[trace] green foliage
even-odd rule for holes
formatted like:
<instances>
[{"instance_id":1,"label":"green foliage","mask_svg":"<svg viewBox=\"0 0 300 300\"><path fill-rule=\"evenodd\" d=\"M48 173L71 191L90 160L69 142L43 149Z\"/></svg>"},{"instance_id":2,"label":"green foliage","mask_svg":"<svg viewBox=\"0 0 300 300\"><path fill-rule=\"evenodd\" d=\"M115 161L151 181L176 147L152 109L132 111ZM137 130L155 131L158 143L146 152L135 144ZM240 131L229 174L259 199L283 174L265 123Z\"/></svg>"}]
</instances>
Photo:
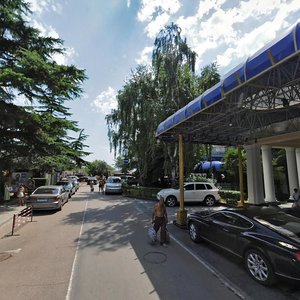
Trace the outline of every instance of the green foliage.
<instances>
[{"instance_id":1,"label":"green foliage","mask_svg":"<svg viewBox=\"0 0 300 300\"><path fill-rule=\"evenodd\" d=\"M174 23L162 29L155 40L151 67L139 66L131 75L117 95L118 108L106 117L111 148L121 157L127 156L130 160L129 169L136 168L141 184L149 186L154 182L166 175L176 177L178 173L178 151L177 144L157 143L155 137L155 131L159 123L198 96L202 90L218 81L219 77L215 63L207 67L202 72L203 79L195 74L196 53L189 48L186 39L181 38L181 29ZM186 145L185 154L185 164L187 173L191 172L194 166L198 162L202 152L202 147L197 145Z\"/></svg>"},{"instance_id":2,"label":"green foliage","mask_svg":"<svg viewBox=\"0 0 300 300\"><path fill-rule=\"evenodd\" d=\"M224 164L223 168L225 169L227 173L233 176L238 177L239 172L239 168L238 149L236 148L228 148L224 154L223 160L224 162ZM243 170L245 173L246 167L246 152L243 150L241 151L242 155L242 162Z\"/></svg>"},{"instance_id":3,"label":"green foliage","mask_svg":"<svg viewBox=\"0 0 300 300\"><path fill-rule=\"evenodd\" d=\"M156 200L156 197L157 193L162 189L158 188L139 187L128 186L124 186L123 189L123 195L127 197L131 197L141 199Z\"/></svg>"},{"instance_id":4,"label":"green foliage","mask_svg":"<svg viewBox=\"0 0 300 300\"><path fill-rule=\"evenodd\" d=\"M108 176L112 173L113 169L112 167L108 165L105 161L96 160L94 161L89 163L86 167L86 173L90 175L94 176L98 175L103 176L103 175L107 177Z\"/></svg>"},{"instance_id":5,"label":"green foliage","mask_svg":"<svg viewBox=\"0 0 300 300\"><path fill-rule=\"evenodd\" d=\"M63 40L42 36L38 29L34 28L26 21L31 12L27 3L22 0L2 0L0 7L0 135L0 146L1 152L0 169L5 169L17 164L21 160L30 165L40 164L44 168L50 168L60 166L80 165L84 164L83 156L89 154L83 150L86 137L81 130L77 127L77 123L69 119L71 115L65 103L78 97L82 92L81 85L86 78L84 70L79 69L72 65L61 65L53 60L54 54L64 54ZM69 138L69 132L80 133L78 138ZM16 104L19 97L28 105L21 106Z\"/></svg>"},{"instance_id":6,"label":"green foliage","mask_svg":"<svg viewBox=\"0 0 300 300\"><path fill-rule=\"evenodd\" d=\"M187 182L209 182L213 183L213 180L210 178L205 177L200 175L194 174L190 175L184 180Z\"/></svg>"},{"instance_id":7,"label":"green foliage","mask_svg":"<svg viewBox=\"0 0 300 300\"><path fill-rule=\"evenodd\" d=\"M222 188L219 192L220 195L222 199L227 201L230 200L239 201L240 199L240 191L230 190L222 190Z\"/></svg>"}]
</instances>

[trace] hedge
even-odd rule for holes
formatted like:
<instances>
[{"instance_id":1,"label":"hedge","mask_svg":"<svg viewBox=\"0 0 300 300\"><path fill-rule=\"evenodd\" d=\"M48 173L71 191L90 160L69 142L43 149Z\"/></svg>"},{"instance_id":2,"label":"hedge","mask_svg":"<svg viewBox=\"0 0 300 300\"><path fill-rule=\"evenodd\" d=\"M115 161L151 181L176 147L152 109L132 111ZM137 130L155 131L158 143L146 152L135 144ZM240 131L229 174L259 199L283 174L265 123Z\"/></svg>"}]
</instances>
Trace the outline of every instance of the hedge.
<instances>
[{"instance_id":1,"label":"hedge","mask_svg":"<svg viewBox=\"0 0 300 300\"><path fill-rule=\"evenodd\" d=\"M155 188L143 187L139 187L125 186L127 187L123 187L123 195L129 197L145 199L148 199L155 200L156 198L157 193L162 189L160 188Z\"/></svg>"}]
</instances>

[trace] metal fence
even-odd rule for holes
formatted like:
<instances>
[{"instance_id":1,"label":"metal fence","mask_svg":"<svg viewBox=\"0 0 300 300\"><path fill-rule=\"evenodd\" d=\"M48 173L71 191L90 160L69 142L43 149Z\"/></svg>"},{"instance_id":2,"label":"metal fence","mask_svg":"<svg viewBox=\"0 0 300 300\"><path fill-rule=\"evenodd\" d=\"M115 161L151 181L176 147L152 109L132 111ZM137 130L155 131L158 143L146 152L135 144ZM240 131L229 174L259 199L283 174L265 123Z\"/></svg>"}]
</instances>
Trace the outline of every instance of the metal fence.
<instances>
[{"instance_id":1,"label":"metal fence","mask_svg":"<svg viewBox=\"0 0 300 300\"><path fill-rule=\"evenodd\" d=\"M13 235L16 230L25 224L29 222L32 222L33 216L33 211L32 206L28 206L22 210L17 214L14 214L13 219L13 221L11 235Z\"/></svg>"}]
</instances>

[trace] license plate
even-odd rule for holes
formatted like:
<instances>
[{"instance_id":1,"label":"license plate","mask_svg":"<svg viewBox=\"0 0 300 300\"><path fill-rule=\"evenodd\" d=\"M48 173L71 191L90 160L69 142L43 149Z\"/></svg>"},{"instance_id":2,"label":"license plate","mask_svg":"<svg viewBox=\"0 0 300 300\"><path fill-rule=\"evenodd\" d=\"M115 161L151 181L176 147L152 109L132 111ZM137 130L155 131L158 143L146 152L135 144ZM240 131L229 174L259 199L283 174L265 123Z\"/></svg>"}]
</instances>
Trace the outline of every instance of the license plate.
<instances>
[{"instance_id":1,"label":"license plate","mask_svg":"<svg viewBox=\"0 0 300 300\"><path fill-rule=\"evenodd\" d=\"M49 201L46 199L37 199L37 202L41 203Z\"/></svg>"}]
</instances>

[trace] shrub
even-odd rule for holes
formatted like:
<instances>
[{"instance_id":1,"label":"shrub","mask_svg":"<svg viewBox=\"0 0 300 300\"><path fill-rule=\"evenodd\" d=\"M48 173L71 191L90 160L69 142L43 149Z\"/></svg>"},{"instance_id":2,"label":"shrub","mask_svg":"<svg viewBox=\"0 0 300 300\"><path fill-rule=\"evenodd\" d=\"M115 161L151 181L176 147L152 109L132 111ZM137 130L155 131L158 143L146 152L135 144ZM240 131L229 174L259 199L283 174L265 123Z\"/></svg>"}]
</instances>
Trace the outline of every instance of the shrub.
<instances>
[{"instance_id":1,"label":"shrub","mask_svg":"<svg viewBox=\"0 0 300 300\"><path fill-rule=\"evenodd\" d=\"M155 200L156 198L156 194L162 189L158 188L141 187L131 186L123 186L123 195L129 197L145 199L150 199Z\"/></svg>"}]
</instances>

